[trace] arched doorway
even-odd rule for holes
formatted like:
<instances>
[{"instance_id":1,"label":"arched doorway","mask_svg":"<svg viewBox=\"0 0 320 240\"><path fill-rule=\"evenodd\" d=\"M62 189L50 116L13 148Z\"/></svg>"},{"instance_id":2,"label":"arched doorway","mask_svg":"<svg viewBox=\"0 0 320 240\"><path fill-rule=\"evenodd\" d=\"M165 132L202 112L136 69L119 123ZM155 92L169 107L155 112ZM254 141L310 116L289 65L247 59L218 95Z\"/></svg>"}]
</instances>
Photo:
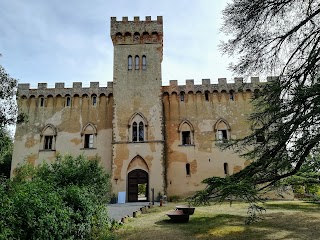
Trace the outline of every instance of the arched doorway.
<instances>
[{"instance_id":1,"label":"arched doorway","mask_svg":"<svg viewBox=\"0 0 320 240\"><path fill-rule=\"evenodd\" d=\"M128 173L128 202L148 201L148 174L146 171L140 169L136 169Z\"/></svg>"}]
</instances>

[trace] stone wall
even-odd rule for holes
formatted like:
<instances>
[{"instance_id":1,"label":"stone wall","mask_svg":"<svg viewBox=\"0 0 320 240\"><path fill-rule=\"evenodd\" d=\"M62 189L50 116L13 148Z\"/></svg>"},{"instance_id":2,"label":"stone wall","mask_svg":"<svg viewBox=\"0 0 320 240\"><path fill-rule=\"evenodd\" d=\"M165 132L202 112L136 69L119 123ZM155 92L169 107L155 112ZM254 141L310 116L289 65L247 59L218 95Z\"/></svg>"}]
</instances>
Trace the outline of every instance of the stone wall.
<instances>
[{"instance_id":1,"label":"stone wall","mask_svg":"<svg viewBox=\"0 0 320 240\"><path fill-rule=\"evenodd\" d=\"M227 83L225 79L219 79L217 84L210 84L210 79L204 79L201 85L194 85L193 80L187 80L185 85L178 86L176 81L170 81L170 85L163 87L163 99L165 126L166 151L166 171L167 195L189 196L198 190L203 189L204 185L200 183L203 179L214 176L224 177L227 174L232 174L241 170L251 162L241 159L230 150L221 151L219 147L218 134L217 132L220 125L227 130L228 138L233 139L242 137L251 132L250 124L247 120L248 115L252 112L252 107L251 103L252 95L259 92L261 83L258 78L252 78L250 83L243 83L242 78L236 78L234 83ZM184 145L182 131L190 131L191 137L190 143Z\"/></svg>"},{"instance_id":2,"label":"stone wall","mask_svg":"<svg viewBox=\"0 0 320 240\"><path fill-rule=\"evenodd\" d=\"M14 147L12 167L13 172L17 165L26 162L36 165L44 161L52 161L58 153L64 154L69 153L75 155L82 153L90 157L97 155L101 158L101 164L109 171L111 171L111 150L112 128L113 104L113 96L112 83L108 83L108 87L99 87L99 83L91 83L89 88L82 88L80 83L74 83L72 88L64 88L64 83L56 83L55 88L46 88L47 84L40 83L37 89L29 89L29 84L19 84L18 89L18 99L19 111L28 114L28 121L24 123L17 125L16 129ZM94 131L94 146L90 149L84 147L84 131L89 123L91 131ZM45 137L47 128L51 130L47 133L53 136L52 149L45 149L44 145ZM95 103L92 102L95 97Z\"/></svg>"}]
</instances>

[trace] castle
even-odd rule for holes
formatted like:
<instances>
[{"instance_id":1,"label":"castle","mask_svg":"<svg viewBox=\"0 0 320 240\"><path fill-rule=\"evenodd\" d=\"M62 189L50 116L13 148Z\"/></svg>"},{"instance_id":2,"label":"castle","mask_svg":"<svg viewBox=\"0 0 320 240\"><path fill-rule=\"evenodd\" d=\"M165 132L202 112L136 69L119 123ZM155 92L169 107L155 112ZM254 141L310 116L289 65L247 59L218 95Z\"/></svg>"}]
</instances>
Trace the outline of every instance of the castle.
<instances>
[{"instance_id":1,"label":"castle","mask_svg":"<svg viewBox=\"0 0 320 240\"><path fill-rule=\"evenodd\" d=\"M187 196L204 187L201 181L206 178L214 176L222 177L239 171L251 163L241 159L230 150L220 151L217 143L233 138L243 137L251 131L247 116L252 110L251 99L254 92L259 90L259 78L251 78L251 83L243 83L242 78L236 78L233 83L227 83L225 79L218 79L218 84L211 84L209 79L203 79L201 85L194 85L194 80L187 80L185 85L178 85L176 80L171 80L169 86L162 86L161 64L163 55L163 18L158 16L156 20L147 17L142 21L136 16L132 22L125 16L120 22L112 16L110 33L114 48L113 82L108 82L107 87L99 87L99 82L91 82L88 88L82 87L82 82L74 82L72 88L65 88L64 83L56 83L54 88L47 88L47 83L39 83L37 89L31 89L29 84L18 84L18 100L19 110L29 116L28 122L17 125L14 146L12 170L25 161L35 165L47 161L53 161L58 153L85 154L90 158L99 155L102 166L111 173L113 193L126 192L126 202L151 201L151 188L157 194Z\"/></svg>"}]
</instances>

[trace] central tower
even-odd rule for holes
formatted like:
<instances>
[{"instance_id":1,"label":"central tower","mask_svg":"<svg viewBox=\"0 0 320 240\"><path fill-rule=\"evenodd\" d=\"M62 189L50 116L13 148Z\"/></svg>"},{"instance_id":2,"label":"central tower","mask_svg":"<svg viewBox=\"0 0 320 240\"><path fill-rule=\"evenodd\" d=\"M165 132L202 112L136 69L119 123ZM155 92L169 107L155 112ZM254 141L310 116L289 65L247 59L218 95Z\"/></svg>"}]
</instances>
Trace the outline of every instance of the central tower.
<instances>
[{"instance_id":1,"label":"central tower","mask_svg":"<svg viewBox=\"0 0 320 240\"><path fill-rule=\"evenodd\" d=\"M160 192L164 193L164 171L163 150L164 146L163 127L163 119L161 66L163 51L163 26L162 17L157 17L157 20L151 20L151 17L146 17L145 21L140 21L139 17L134 17L134 21L128 21L128 17L123 17L122 21L117 21L115 17L111 17L111 36L114 47L114 76L113 80L114 102L113 131L113 162L112 171L114 192L126 192L126 201L148 201L150 198L150 189L154 188L156 193Z\"/></svg>"}]
</instances>

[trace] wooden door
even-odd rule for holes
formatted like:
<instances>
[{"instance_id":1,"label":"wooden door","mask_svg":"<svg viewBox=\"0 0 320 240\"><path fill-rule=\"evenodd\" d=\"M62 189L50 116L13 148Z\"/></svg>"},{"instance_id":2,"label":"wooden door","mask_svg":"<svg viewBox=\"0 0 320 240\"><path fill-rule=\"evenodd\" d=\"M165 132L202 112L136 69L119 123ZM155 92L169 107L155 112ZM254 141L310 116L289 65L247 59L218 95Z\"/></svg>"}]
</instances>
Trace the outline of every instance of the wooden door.
<instances>
[{"instance_id":1,"label":"wooden door","mask_svg":"<svg viewBox=\"0 0 320 240\"><path fill-rule=\"evenodd\" d=\"M136 169L128 173L128 202L148 201L148 173L145 171L140 169ZM139 200L138 197L138 185L141 184L146 184L146 192L145 194L146 198L142 200Z\"/></svg>"}]
</instances>

